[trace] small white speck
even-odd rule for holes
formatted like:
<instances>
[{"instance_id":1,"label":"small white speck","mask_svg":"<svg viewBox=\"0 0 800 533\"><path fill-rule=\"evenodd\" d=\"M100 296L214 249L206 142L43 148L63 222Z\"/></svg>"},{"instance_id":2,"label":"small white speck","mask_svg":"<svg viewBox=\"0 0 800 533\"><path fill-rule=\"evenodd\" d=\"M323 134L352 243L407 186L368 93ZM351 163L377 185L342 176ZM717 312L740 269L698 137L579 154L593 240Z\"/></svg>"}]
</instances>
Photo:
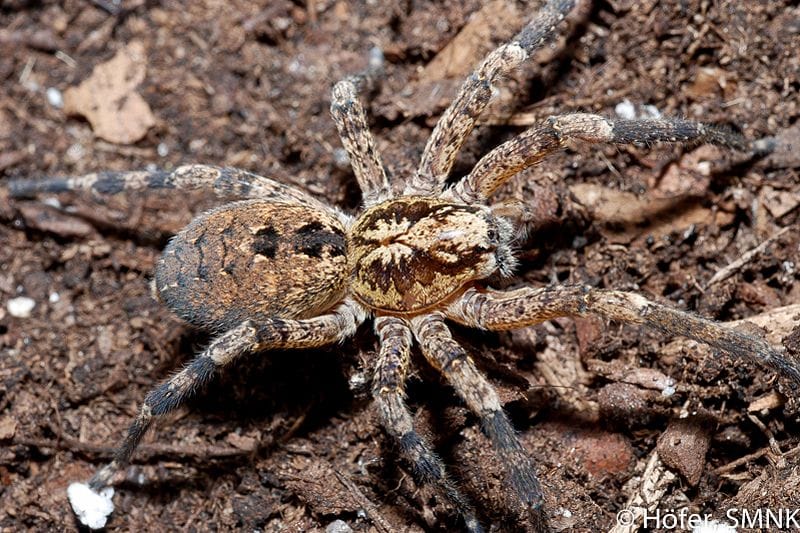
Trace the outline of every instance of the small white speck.
<instances>
[{"instance_id":1,"label":"small white speck","mask_svg":"<svg viewBox=\"0 0 800 533\"><path fill-rule=\"evenodd\" d=\"M384 55L382 49L376 46L370 49L369 54L369 69L372 71L379 71L383 69L385 60Z\"/></svg>"},{"instance_id":2,"label":"small white speck","mask_svg":"<svg viewBox=\"0 0 800 533\"><path fill-rule=\"evenodd\" d=\"M704 176L710 176L712 169L711 162L707 161L702 161L697 164L697 169L700 174Z\"/></svg>"},{"instance_id":3,"label":"small white speck","mask_svg":"<svg viewBox=\"0 0 800 533\"><path fill-rule=\"evenodd\" d=\"M49 87L46 91L46 97L49 104L53 107L59 109L63 108L64 103L62 94L60 90L53 87Z\"/></svg>"},{"instance_id":4,"label":"small white speck","mask_svg":"<svg viewBox=\"0 0 800 533\"><path fill-rule=\"evenodd\" d=\"M345 522L342 520L335 520L328 525L325 529L326 533L352 533L353 529Z\"/></svg>"},{"instance_id":5,"label":"small white speck","mask_svg":"<svg viewBox=\"0 0 800 533\"><path fill-rule=\"evenodd\" d=\"M615 106L615 112L617 116L621 118L630 120L636 118L636 111L634 105L627 98L622 101Z\"/></svg>"},{"instance_id":6,"label":"small white speck","mask_svg":"<svg viewBox=\"0 0 800 533\"><path fill-rule=\"evenodd\" d=\"M367 384L368 381L366 376L362 373L359 372L352 374L349 380L349 386L351 390L358 390L364 388Z\"/></svg>"},{"instance_id":7,"label":"small white speck","mask_svg":"<svg viewBox=\"0 0 800 533\"><path fill-rule=\"evenodd\" d=\"M67 150L65 154L70 161L78 161L82 159L85 155L86 151L83 145L79 143L73 143Z\"/></svg>"},{"instance_id":8,"label":"small white speck","mask_svg":"<svg viewBox=\"0 0 800 533\"><path fill-rule=\"evenodd\" d=\"M661 391L661 395L664 397L669 397L675 394L676 390L674 386L667 386Z\"/></svg>"},{"instance_id":9,"label":"small white speck","mask_svg":"<svg viewBox=\"0 0 800 533\"><path fill-rule=\"evenodd\" d=\"M296 59L292 61L291 61L288 66L288 71L292 73L301 73L303 70L303 63Z\"/></svg>"},{"instance_id":10,"label":"small white speck","mask_svg":"<svg viewBox=\"0 0 800 533\"><path fill-rule=\"evenodd\" d=\"M55 292L51 292L49 295L48 299L51 304L52 304L56 303L60 301L60 297L59 293Z\"/></svg>"},{"instance_id":11,"label":"small white speck","mask_svg":"<svg viewBox=\"0 0 800 533\"><path fill-rule=\"evenodd\" d=\"M336 166L340 169L345 170L350 167L350 161L347 152L342 148L338 148L333 151L334 162Z\"/></svg>"},{"instance_id":12,"label":"small white speck","mask_svg":"<svg viewBox=\"0 0 800 533\"><path fill-rule=\"evenodd\" d=\"M657 119L662 117L662 113L660 111L656 106L649 104L642 106L642 113L645 117L650 118Z\"/></svg>"},{"instance_id":13,"label":"small white speck","mask_svg":"<svg viewBox=\"0 0 800 533\"><path fill-rule=\"evenodd\" d=\"M62 205L58 199L54 197L47 197L49 198L45 198L40 202L56 209L61 209Z\"/></svg>"},{"instance_id":14,"label":"small white speck","mask_svg":"<svg viewBox=\"0 0 800 533\"><path fill-rule=\"evenodd\" d=\"M167 156L169 152L169 148L166 144L162 142L157 145L157 154L161 157L165 157Z\"/></svg>"},{"instance_id":15,"label":"small white speck","mask_svg":"<svg viewBox=\"0 0 800 533\"><path fill-rule=\"evenodd\" d=\"M32 311L36 304L36 302L31 298L23 296L10 299L7 303L7 309L10 315L19 318L26 318L30 317Z\"/></svg>"},{"instance_id":16,"label":"small white speck","mask_svg":"<svg viewBox=\"0 0 800 533\"><path fill-rule=\"evenodd\" d=\"M563 509L561 515L565 518L571 518L572 516L572 512L567 509Z\"/></svg>"},{"instance_id":17,"label":"small white speck","mask_svg":"<svg viewBox=\"0 0 800 533\"><path fill-rule=\"evenodd\" d=\"M73 510L82 524L92 529L99 529L105 527L109 515L113 512L114 508L112 499L114 494L114 489L111 487L104 488L98 493L91 489L87 484L75 482L69 485L67 492L69 500Z\"/></svg>"}]
</instances>

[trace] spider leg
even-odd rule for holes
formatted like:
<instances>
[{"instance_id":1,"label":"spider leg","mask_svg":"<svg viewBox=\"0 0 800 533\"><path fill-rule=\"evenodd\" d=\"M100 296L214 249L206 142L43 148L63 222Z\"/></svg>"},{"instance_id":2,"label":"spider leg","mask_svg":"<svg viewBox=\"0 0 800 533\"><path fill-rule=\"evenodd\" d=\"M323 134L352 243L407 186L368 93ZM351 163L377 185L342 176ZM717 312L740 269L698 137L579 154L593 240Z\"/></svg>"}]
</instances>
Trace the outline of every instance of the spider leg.
<instances>
[{"instance_id":1,"label":"spider leg","mask_svg":"<svg viewBox=\"0 0 800 533\"><path fill-rule=\"evenodd\" d=\"M591 114L578 113L551 117L492 150L479 161L468 176L459 181L448 193L453 198L469 203L479 202L486 199L507 180L523 170L534 165L552 153L561 149L571 140L578 140L590 143L646 144L656 142L703 143L715 144L743 151L753 149L754 145L740 135L722 127L678 119L646 119L614 120Z\"/></svg>"},{"instance_id":2,"label":"spider leg","mask_svg":"<svg viewBox=\"0 0 800 533\"><path fill-rule=\"evenodd\" d=\"M456 156L480 115L492 99L495 82L509 73L530 56L532 52L543 44L554 28L574 6L574 0L550 0L542 9L509 43L502 45L489 54L464 83L455 98L440 118L425 147L418 170L404 191L404 195L434 195L441 192Z\"/></svg>"},{"instance_id":3,"label":"spider leg","mask_svg":"<svg viewBox=\"0 0 800 533\"><path fill-rule=\"evenodd\" d=\"M330 111L335 123L342 142L347 152L358 183L361 189L365 205L370 206L392 197L391 188L382 164L373 138L369 130L365 111L357 96L356 85L350 80L344 80L337 83L332 90L332 101Z\"/></svg>"},{"instance_id":4,"label":"spider leg","mask_svg":"<svg viewBox=\"0 0 800 533\"><path fill-rule=\"evenodd\" d=\"M770 345L765 340L739 330L649 300L640 295L628 292L600 289L579 285L562 286L555 285L542 288L525 288L509 291L482 290L470 289L458 300L449 305L445 316L459 323L493 331L516 329L559 317L595 314L618 321L642 325L673 335L680 335L711 346L739 359L750 360L777 372L792 380L792 388L800 384L800 365Z\"/></svg>"},{"instance_id":5,"label":"spider leg","mask_svg":"<svg viewBox=\"0 0 800 533\"><path fill-rule=\"evenodd\" d=\"M40 180L11 180L8 185L9 192L12 197L29 197L39 193L56 193L85 190L100 195L116 194L125 191L152 189L185 190L208 188L218 195L224 197L256 198L297 203L317 207L324 205L307 194L295 188L241 169L206 165L185 165L170 171L157 170L149 171L104 171L76 177L51 177Z\"/></svg>"},{"instance_id":6,"label":"spider leg","mask_svg":"<svg viewBox=\"0 0 800 533\"><path fill-rule=\"evenodd\" d=\"M398 442L402 457L408 462L415 479L420 484L431 484L443 491L463 516L468 530L474 532L483 531L471 505L447 476L444 465L426 440L414 429L412 417L404 401L406 376L409 365L412 336L406 322L396 317L376 317L375 322L375 330L379 339L380 350L373 381L373 396L377 404L382 423L388 434Z\"/></svg>"},{"instance_id":7,"label":"spider leg","mask_svg":"<svg viewBox=\"0 0 800 533\"><path fill-rule=\"evenodd\" d=\"M150 391L146 396L138 415L129 428L126 436L116 451L112 462L98 470L88 483L95 492L108 485L115 474L127 465L146 432L156 418L164 416L179 407L200 388L209 382L219 368L223 367L245 354L268 349L317 347L335 343L352 335L365 317L365 313L358 304L346 301L331 313L310 319L294 320L274 319L268 322L257 323L246 321L216 338L209 347L187 364L185 368Z\"/></svg>"},{"instance_id":8,"label":"spider leg","mask_svg":"<svg viewBox=\"0 0 800 533\"><path fill-rule=\"evenodd\" d=\"M531 462L502 407L499 397L495 389L478 370L466 352L453 338L440 313L417 316L411 320L412 329L421 347L422 353L431 364L440 371L471 410L480 418L483 431L490 439L496 452L504 465L511 487L520 499L529 509L536 510L540 509L543 503L543 494Z\"/></svg>"}]
</instances>

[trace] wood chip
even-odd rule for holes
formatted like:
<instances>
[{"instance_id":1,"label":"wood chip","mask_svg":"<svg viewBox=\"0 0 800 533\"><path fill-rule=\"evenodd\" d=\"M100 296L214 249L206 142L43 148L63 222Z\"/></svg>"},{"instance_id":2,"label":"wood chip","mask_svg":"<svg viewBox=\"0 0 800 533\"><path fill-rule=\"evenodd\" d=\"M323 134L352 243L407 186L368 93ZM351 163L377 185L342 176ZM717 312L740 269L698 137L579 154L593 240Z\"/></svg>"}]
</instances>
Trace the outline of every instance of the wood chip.
<instances>
[{"instance_id":1,"label":"wood chip","mask_svg":"<svg viewBox=\"0 0 800 533\"><path fill-rule=\"evenodd\" d=\"M78 218L58 211L46 205L40 204L30 204L24 203L19 205L18 209L27 227L67 238L83 238L97 234L94 227L88 223Z\"/></svg>"},{"instance_id":2,"label":"wood chip","mask_svg":"<svg viewBox=\"0 0 800 533\"><path fill-rule=\"evenodd\" d=\"M0 440L7 440L13 438L15 434L17 425L16 420L7 416L0 419Z\"/></svg>"},{"instance_id":3,"label":"wood chip","mask_svg":"<svg viewBox=\"0 0 800 533\"><path fill-rule=\"evenodd\" d=\"M752 401L747 409L749 413L754 413L772 410L781 407L785 404L786 399L783 395L776 391L770 391L770 392Z\"/></svg>"},{"instance_id":4,"label":"wood chip","mask_svg":"<svg viewBox=\"0 0 800 533\"><path fill-rule=\"evenodd\" d=\"M633 533L641 528L645 514L650 514L656 509L672 483L677 477L673 474L660 459L658 454L654 450L648 458L646 464L640 463L637 469L644 470L641 476L634 477L624 486L624 493L631 494L624 508L617 513L616 525L609 530L610 533Z\"/></svg>"}]
</instances>

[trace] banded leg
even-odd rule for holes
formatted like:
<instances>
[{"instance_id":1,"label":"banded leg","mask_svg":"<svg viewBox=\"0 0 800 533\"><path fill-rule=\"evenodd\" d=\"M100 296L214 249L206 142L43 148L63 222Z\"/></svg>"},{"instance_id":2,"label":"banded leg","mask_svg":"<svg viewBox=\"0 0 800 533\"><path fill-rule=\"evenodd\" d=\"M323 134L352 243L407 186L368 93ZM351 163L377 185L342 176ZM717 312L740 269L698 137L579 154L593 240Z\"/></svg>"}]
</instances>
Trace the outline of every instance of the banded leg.
<instances>
[{"instance_id":1,"label":"banded leg","mask_svg":"<svg viewBox=\"0 0 800 533\"><path fill-rule=\"evenodd\" d=\"M188 190L206 188L223 197L256 198L297 203L317 207L323 204L302 191L270 179L241 169L206 165L185 165L170 171L157 170L151 171L106 171L75 177L52 177L39 180L12 180L8 185L11 197L30 197L39 193L57 193L73 191L88 191L96 194L107 195L128 191L149 189Z\"/></svg>"},{"instance_id":2,"label":"banded leg","mask_svg":"<svg viewBox=\"0 0 800 533\"><path fill-rule=\"evenodd\" d=\"M551 0L543 8L509 43L501 46L489 54L464 83L453 101L438 121L424 150L418 170L406 188L404 195L434 195L441 192L456 156L480 115L490 102L494 92L494 84L502 77L517 68L532 52L543 44L554 28L574 6L574 0Z\"/></svg>"},{"instance_id":3,"label":"banded leg","mask_svg":"<svg viewBox=\"0 0 800 533\"><path fill-rule=\"evenodd\" d=\"M484 433L488 436L506 471L511 487L520 499L529 509L536 510L541 508L543 501L542 491L531 462L502 407L500 400L494 388L478 370L466 352L452 337L440 313L435 313L412 318L411 323L414 334L420 344L423 354L430 363L439 370L471 410L480 418Z\"/></svg>"},{"instance_id":4,"label":"banded leg","mask_svg":"<svg viewBox=\"0 0 800 533\"><path fill-rule=\"evenodd\" d=\"M380 349L373 382L373 396L376 401L384 429L399 443L401 455L409 464L415 479L419 484L430 484L441 490L457 508L462 515L469 531L482 531L471 505L447 476L444 465L426 441L415 430L412 417L404 400L406 375L410 363L411 333L405 321L394 317L377 317L375 321L375 330L378 336Z\"/></svg>"},{"instance_id":5,"label":"banded leg","mask_svg":"<svg viewBox=\"0 0 800 533\"><path fill-rule=\"evenodd\" d=\"M357 304L346 302L330 314L303 320L289 320L275 319L267 323L257 324L247 321L216 338L207 349L198 355L182 370L149 392L146 396L139 414L130 426L126 436L116 452L112 462L98 470L89 482L91 489L98 491L108 485L115 474L127 465L146 432L156 418L166 415L180 406L200 388L208 383L219 368L250 352L272 348L300 348L317 347L338 342L353 334L366 315Z\"/></svg>"},{"instance_id":6,"label":"banded leg","mask_svg":"<svg viewBox=\"0 0 800 533\"><path fill-rule=\"evenodd\" d=\"M330 110L343 144L347 152L358 183L361 189L365 207L373 205L391 197L391 188L382 164L373 138L369 130L366 115L363 107L358 99L355 84L349 80L344 80L337 83L332 90L332 101Z\"/></svg>"},{"instance_id":7,"label":"banded leg","mask_svg":"<svg viewBox=\"0 0 800 533\"><path fill-rule=\"evenodd\" d=\"M579 316L594 314L622 322L644 325L668 334L683 336L708 345L743 360L750 360L777 372L792 380L793 388L800 384L800 365L792 360L760 338L709 320L653 302L635 293L600 289L580 285L564 286L555 285L542 288L524 288L507 292L490 290L482 291L470 289L458 300L451 304L445 314L451 319L462 324L495 331L515 329L539 323L556 317Z\"/></svg>"},{"instance_id":8,"label":"banded leg","mask_svg":"<svg viewBox=\"0 0 800 533\"><path fill-rule=\"evenodd\" d=\"M552 117L495 148L481 159L467 176L457 183L449 194L454 198L467 203L481 202L488 198L493 192L510 178L525 169L534 165L552 153L561 149L571 139L592 143L647 144L655 142L702 143L716 144L742 151L752 149L752 145L740 135L721 127L696 122L677 119L650 119L614 120L591 114L578 113Z\"/></svg>"}]
</instances>

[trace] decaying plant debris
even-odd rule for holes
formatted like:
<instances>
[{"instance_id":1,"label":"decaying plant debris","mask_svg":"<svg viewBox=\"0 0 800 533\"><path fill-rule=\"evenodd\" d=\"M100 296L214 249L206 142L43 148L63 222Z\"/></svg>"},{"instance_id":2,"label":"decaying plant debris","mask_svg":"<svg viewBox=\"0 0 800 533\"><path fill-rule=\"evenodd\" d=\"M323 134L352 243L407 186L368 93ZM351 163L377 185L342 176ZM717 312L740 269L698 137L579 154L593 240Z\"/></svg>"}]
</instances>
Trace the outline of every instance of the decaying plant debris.
<instances>
[{"instance_id":1,"label":"decaying plant debris","mask_svg":"<svg viewBox=\"0 0 800 533\"><path fill-rule=\"evenodd\" d=\"M327 112L330 83L365 66L369 49L378 44L386 56L386 78L370 99L372 127L391 172L411 171L432 125L471 65L538 6L509 1L355 5L343 2L175 3L122 2L127 10L116 14L85 0L45 6L12 1L0 9L0 79L0 171L5 178L203 162L241 166L297 185L328 202L352 209L359 199ZM787 3L626 2L584 3L561 40L506 84L499 102L456 164L465 171L485 152L536 118L570 110L663 114L739 125L751 137L775 135L779 151L760 162L741 161L717 149L576 148L517 179L503 194L525 198L548 217L531 232L520 273L531 284L568 280L639 291L723 321L759 316L774 342L796 351L797 287L799 162L792 147L798 142L798 8ZM654 505L695 510L798 506L797 402L773 378L755 367L736 366L685 341L668 341L640 330L586 319L558 321L506 336L457 332L498 386L541 476L554 528L611 529L617 511L634 504L641 487L665 485ZM154 196L133 199L58 198L68 209L0 200L0 491L0 526L58 530L71 519L63 491L70 480L84 478L108 456L146 389L208 341L151 301L147 282L164 239L211 202L211 198ZM313 530L343 519L355 530L448 529L458 523L445 504L414 488L398 467L358 384L365 352L374 349L371 334L364 334L336 349L253 358L231 370L145 444L112 523L121 530L169 526ZM78 85L136 38L147 53L146 76L137 89L156 119L136 144L111 144L78 117L64 115L54 91ZM478 426L446 388L419 381L410 388L410 403L450 465L480 465L481 473L457 472L492 521L514 522L503 506L501 474L487 453ZM652 463L675 433L691 429L694 444ZM36 303L26 318L7 303L20 296ZM663 376L675 380L675 393L667 397L657 385ZM734 264L727 278L710 283L716 273ZM443 77L435 65L449 65Z\"/></svg>"}]
</instances>

